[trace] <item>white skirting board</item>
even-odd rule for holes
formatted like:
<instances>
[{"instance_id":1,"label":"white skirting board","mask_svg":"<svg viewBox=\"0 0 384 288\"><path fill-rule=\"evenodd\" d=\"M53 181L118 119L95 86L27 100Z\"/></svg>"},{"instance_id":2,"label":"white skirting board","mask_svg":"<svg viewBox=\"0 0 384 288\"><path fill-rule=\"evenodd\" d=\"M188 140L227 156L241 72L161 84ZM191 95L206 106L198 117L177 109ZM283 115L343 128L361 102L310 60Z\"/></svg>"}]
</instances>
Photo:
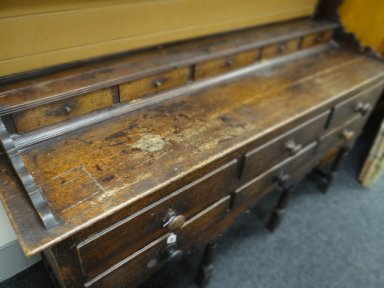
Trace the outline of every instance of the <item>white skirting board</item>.
<instances>
[{"instance_id":1,"label":"white skirting board","mask_svg":"<svg viewBox=\"0 0 384 288\"><path fill-rule=\"evenodd\" d=\"M40 255L32 257L26 257L23 252L20 246L4 209L0 201L0 283L5 280L13 276L29 267L37 262L41 259Z\"/></svg>"},{"instance_id":2,"label":"white skirting board","mask_svg":"<svg viewBox=\"0 0 384 288\"><path fill-rule=\"evenodd\" d=\"M10 242L5 245L0 247L0 283L15 275L41 260L40 255L30 257L26 257L23 252L17 240L13 240L15 241Z\"/></svg>"}]
</instances>

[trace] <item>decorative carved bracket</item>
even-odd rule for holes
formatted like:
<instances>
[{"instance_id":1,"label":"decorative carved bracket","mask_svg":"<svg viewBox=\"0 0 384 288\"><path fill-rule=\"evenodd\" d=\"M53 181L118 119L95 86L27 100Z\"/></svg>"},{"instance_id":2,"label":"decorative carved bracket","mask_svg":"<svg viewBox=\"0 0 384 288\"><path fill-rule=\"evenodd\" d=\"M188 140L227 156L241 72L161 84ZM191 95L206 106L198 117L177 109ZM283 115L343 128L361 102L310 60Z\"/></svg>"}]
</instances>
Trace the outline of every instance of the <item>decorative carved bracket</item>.
<instances>
[{"instance_id":1,"label":"decorative carved bracket","mask_svg":"<svg viewBox=\"0 0 384 288\"><path fill-rule=\"evenodd\" d=\"M5 126L2 118L0 118L0 141L20 181L24 187L26 191L27 195L33 206L40 218L46 228L49 229L55 226L59 223L55 216L53 214L46 200L43 195L42 190L35 182L32 176L27 169L16 147Z\"/></svg>"}]
</instances>

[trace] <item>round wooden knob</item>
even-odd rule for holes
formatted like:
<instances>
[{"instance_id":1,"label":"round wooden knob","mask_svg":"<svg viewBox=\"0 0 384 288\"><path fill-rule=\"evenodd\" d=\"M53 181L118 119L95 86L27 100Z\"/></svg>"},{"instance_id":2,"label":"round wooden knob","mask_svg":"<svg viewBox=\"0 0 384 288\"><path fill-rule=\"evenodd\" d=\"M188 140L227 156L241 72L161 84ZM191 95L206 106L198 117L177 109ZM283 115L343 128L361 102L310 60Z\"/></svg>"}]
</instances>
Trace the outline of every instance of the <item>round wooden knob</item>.
<instances>
[{"instance_id":1,"label":"round wooden knob","mask_svg":"<svg viewBox=\"0 0 384 288\"><path fill-rule=\"evenodd\" d=\"M364 115L371 111L372 107L373 106L369 103L366 103L362 109L363 113L362 111L363 115Z\"/></svg>"},{"instance_id":2,"label":"round wooden knob","mask_svg":"<svg viewBox=\"0 0 384 288\"><path fill-rule=\"evenodd\" d=\"M159 80L157 80L153 82L155 88L159 88L163 85L163 81Z\"/></svg>"},{"instance_id":3,"label":"round wooden knob","mask_svg":"<svg viewBox=\"0 0 384 288\"><path fill-rule=\"evenodd\" d=\"M288 151L291 154L289 155L294 155L298 153L302 148L302 145L298 144L296 144L294 140L291 140L287 142L285 146Z\"/></svg>"},{"instance_id":4,"label":"round wooden knob","mask_svg":"<svg viewBox=\"0 0 384 288\"><path fill-rule=\"evenodd\" d=\"M364 116L365 115L372 109L372 105L369 103L364 103L360 101L356 104L355 109L355 111L359 113Z\"/></svg>"},{"instance_id":5,"label":"round wooden knob","mask_svg":"<svg viewBox=\"0 0 384 288\"><path fill-rule=\"evenodd\" d=\"M165 222L164 227L165 227L170 231L175 231L181 228L184 224L186 219L185 220L185 216L177 214L176 212L170 209L165 218L164 221Z\"/></svg>"},{"instance_id":6,"label":"round wooden knob","mask_svg":"<svg viewBox=\"0 0 384 288\"><path fill-rule=\"evenodd\" d=\"M343 129L341 136L344 140L348 141L352 140L355 134L355 132L351 130L345 129L344 131Z\"/></svg>"},{"instance_id":7,"label":"round wooden knob","mask_svg":"<svg viewBox=\"0 0 384 288\"><path fill-rule=\"evenodd\" d=\"M168 263L175 263L179 262L182 258L184 254L184 252L180 249L178 249L176 245L170 245L164 252L164 261L166 261Z\"/></svg>"},{"instance_id":8,"label":"round wooden knob","mask_svg":"<svg viewBox=\"0 0 384 288\"><path fill-rule=\"evenodd\" d=\"M66 105L64 108L65 115L66 114L70 114L73 110L70 106Z\"/></svg>"},{"instance_id":9,"label":"round wooden knob","mask_svg":"<svg viewBox=\"0 0 384 288\"><path fill-rule=\"evenodd\" d=\"M230 67L234 65L235 64L235 60L233 59L229 59L226 61L226 65Z\"/></svg>"},{"instance_id":10,"label":"round wooden knob","mask_svg":"<svg viewBox=\"0 0 384 288\"><path fill-rule=\"evenodd\" d=\"M285 52L286 48L287 50L287 45L288 44L284 43L278 46L278 52L281 53Z\"/></svg>"},{"instance_id":11,"label":"round wooden knob","mask_svg":"<svg viewBox=\"0 0 384 288\"><path fill-rule=\"evenodd\" d=\"M323 36L321 35L319 35L315 37L315 43L318 44L322 42L323 42Z\"/></svg>"},{"instance_id":12,"label":"round wooden knob","mask_svg":"<svg viewBox=\"0 0 384 288\"><path fill-rule=\"evenodd\" d=\"M278 184L279 183L280 185L284 185L290 178L290 176L284 172L282 171L280 171L276 176L276 178L275 178Z\"/></svg>"}]
</instances>

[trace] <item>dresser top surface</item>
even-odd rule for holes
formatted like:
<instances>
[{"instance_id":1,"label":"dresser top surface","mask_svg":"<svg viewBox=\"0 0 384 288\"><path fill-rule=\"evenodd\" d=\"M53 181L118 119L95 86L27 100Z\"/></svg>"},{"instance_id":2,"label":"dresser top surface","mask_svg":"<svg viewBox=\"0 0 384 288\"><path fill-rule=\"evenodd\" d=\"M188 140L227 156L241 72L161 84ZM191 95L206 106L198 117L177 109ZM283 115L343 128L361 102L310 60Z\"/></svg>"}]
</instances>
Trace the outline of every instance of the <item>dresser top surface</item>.
<instances>
[{"instance_id":1,"label":"dresser top surface","mask_svg":"<svg viewBox=\"0 0 384 288\"><path fill-rule=\"evenodd\" d=\"M39 252L122 209L127 209L133 213L220 166L239 157L244 153L302 121L329 109L336 103L374 83L383 81L384 74L383 63L368 56L332 45L309 53L298 53L285 61L272 61L270 65L257 64L244 68L244 72L219 82L193 90L183 95L159 102L48 140L33 144L19 151L27 169L41 188L50 207L60 221L59 225L50 229L44 228L29 202L20 184L16 181L4 154L0 154L0 194L25 252L30 255ZM132 61L110 64L117 70L109 70L110 74L104 73L100 67L79 68L70 76L65 72L41 77L38 81L26 81L3 86L1 94L0 111L9 111L44 101L65 91L81 90L87 87L109 85L123 74L133 78L139 75L127 73L131 70L136 71L143 61L149 61L145 54ZM207 38L199 44L183 44L178 50L183 55L191 52L186 47L194 47L194 57L206 55L204 41L213 41ZM221 45L246 45L228 36L220 36L220 48L207 54L221 52ZM103 80L80 76L99 71ZM308 26L308 19L291 24L298 29ZM160 52L153 57L162 63L167 57ZM328 23L324 23L312 28L334 27ZM255 38L262 42L266 29ZM86 82L72 81L72 77L79 77ZM24 101L27 94L32 96L31 101ZM278 28L280 34L287 30Z\"/></svg>"},{"instance_id":2,"label":"dresser top surface","mask_svg":"<svg viewBox=\"0 0 384 288\"><path fill-rule=\"evenodd\" d=\"M332 48L326 51L288 63L271 67L258 69L241 78L189 95L162 102L32 146L21 151L22 158L38 184L42 187L46 198L62 223L58 226L48 230L42 226L10 170L3 154L0 169L0 181L4 184L1 188L1 195L21 240L21 244L27 253L32 254L42 250L120 209L151 195L157 199L180 187L186 179L193 180L205 173L209 165L211 169L237 157L248 149L256 146L258 141L288 124L319 111L329 109L334 103L346 97L353 90L375 81L382 81L384 70L381 62L357 53Z\"/></svg>"}]
</instances>

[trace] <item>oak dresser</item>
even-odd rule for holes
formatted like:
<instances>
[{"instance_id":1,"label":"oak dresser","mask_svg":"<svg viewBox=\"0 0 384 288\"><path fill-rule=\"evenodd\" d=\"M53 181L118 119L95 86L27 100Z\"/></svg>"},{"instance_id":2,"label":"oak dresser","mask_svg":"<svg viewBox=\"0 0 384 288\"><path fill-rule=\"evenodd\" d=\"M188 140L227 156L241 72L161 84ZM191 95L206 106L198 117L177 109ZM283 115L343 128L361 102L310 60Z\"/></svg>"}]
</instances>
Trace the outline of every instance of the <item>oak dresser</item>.
<instances>
[{"instance_id":1,"label":"oak dresser","mask_svg":"<svg viewBox=\"0 0 384 288\"><path fill-rule=\"evenodd\" d=\"M198 284L206 285L212 272L212 254L217 240L243 212L253 207L268 193L280 193L280 198L267 224L267 229L274 230L280 224L290 195L298 182L311 171L315 170L326 190L335 177L342 158L360 134L369 115L384 87L384 62L334 39L334 32L339 26L331 21L315 18L302 18L284 22L175 43L87 63L57 71L4 82L0 89L0 137L2 149L0 153L0 195L26 254L31 255L41 252L60 287L136 287L167 263L175 262L188 252L205 246L205 252L197 277Z\"/></svg>"}]
</instances>

